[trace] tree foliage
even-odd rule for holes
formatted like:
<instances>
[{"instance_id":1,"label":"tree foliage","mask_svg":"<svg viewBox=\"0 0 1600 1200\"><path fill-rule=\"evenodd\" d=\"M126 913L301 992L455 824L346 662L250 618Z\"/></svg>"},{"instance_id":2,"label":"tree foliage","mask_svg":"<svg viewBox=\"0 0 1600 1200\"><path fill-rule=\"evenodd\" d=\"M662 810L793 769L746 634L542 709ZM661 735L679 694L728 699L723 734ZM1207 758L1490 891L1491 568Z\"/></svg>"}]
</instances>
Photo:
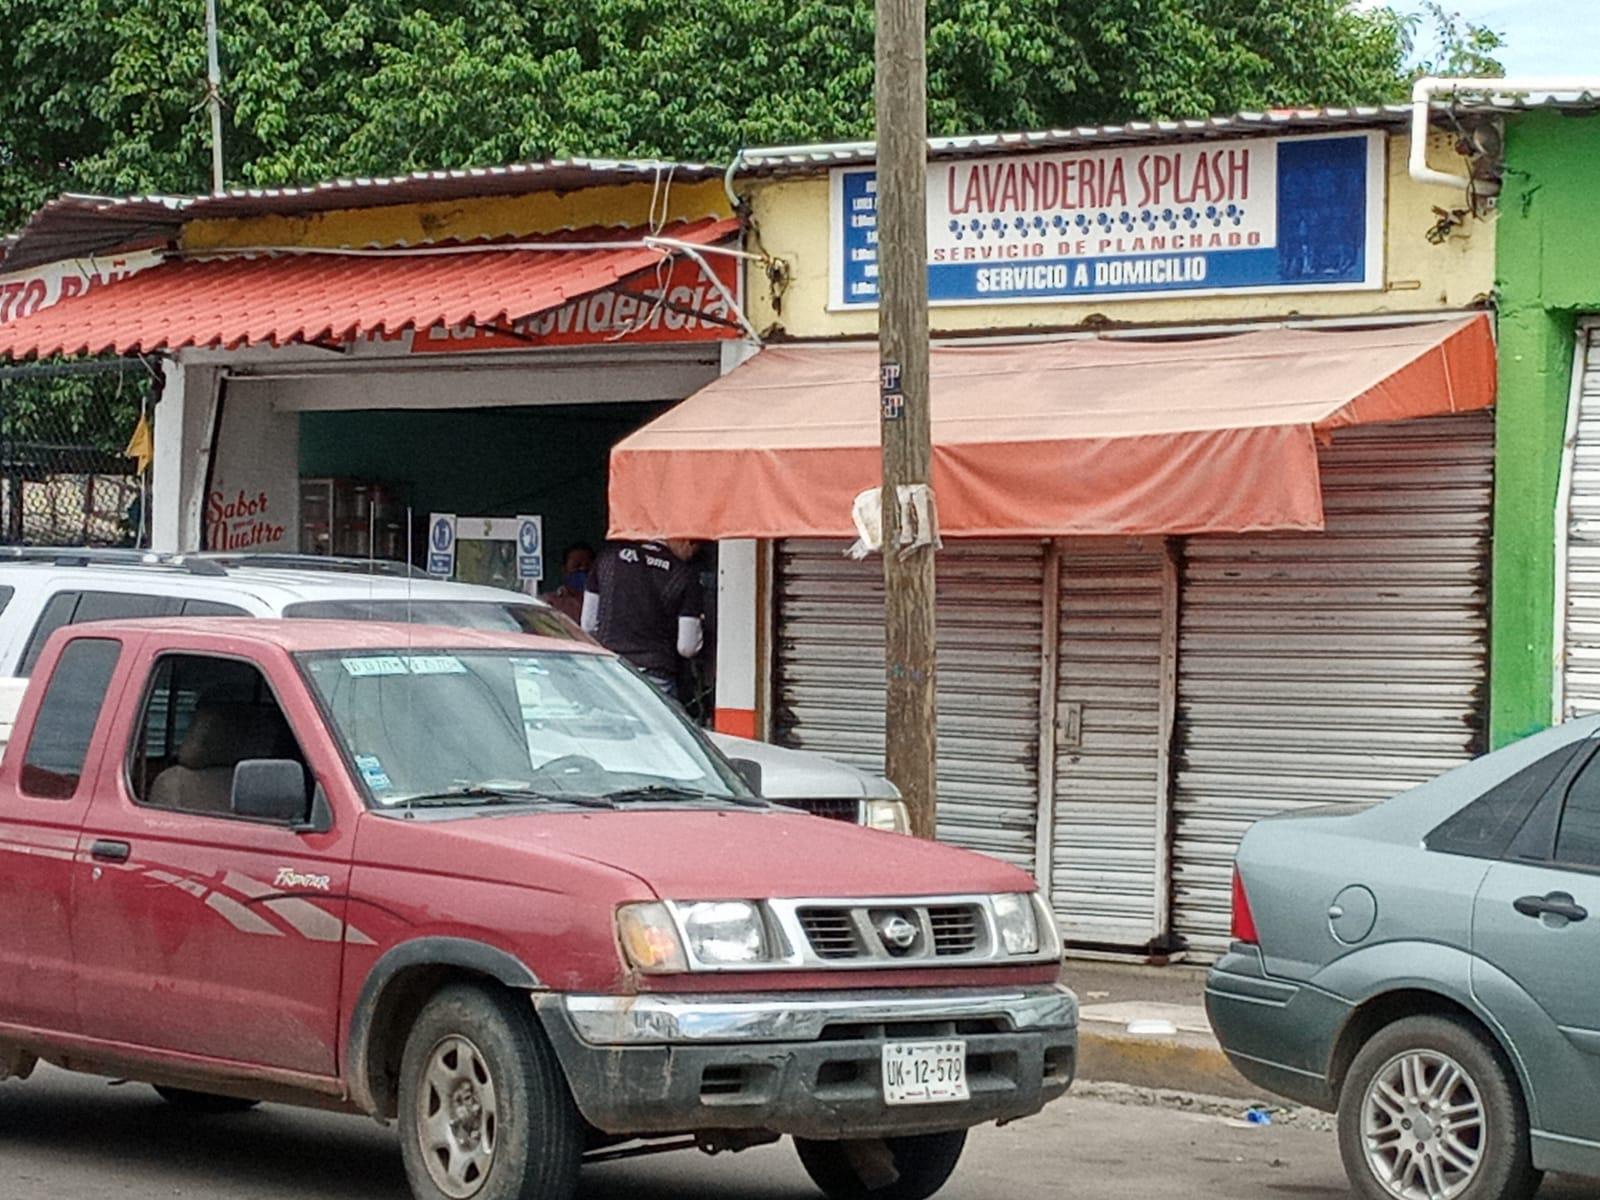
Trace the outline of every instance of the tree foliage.
<instances>
[{"instance_id":1,"label":"tree foliage","mask_svg":"<svg viewBox=\"0 0 1600 1200\"><path fill-rule=\"evenodd\" d=\"M231 185L256 185L580 154L725 159L740 145L866 137L872 133L872 0L221 0L227 173ZM1403 95L1414 29L1391 9L1330 0L929 0L930 125L934 133L1048 127L1292 105L1372 103ZM209 169L202 0L0 0L0 227L13 225L46 198L65 190L120 193L205 191ZM1436 19L1451 21L1437 60L1451 66L1456 49L1486 58L1499 38L1439 10Z\"/></svg>"}]
</instances>

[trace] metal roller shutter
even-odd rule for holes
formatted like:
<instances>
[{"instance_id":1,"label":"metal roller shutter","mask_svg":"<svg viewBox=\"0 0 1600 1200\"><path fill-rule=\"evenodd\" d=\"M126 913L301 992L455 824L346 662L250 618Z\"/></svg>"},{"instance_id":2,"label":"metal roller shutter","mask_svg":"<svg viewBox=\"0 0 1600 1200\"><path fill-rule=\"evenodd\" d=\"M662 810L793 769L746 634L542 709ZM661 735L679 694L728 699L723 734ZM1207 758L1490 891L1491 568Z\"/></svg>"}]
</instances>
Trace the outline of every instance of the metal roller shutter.
<instances>
[{"instance_id":1,"label":"metal roller shutter","mask_svg":"<svg viewBox=\"0 0 1600 1200\"><path fill-rule=\"evenodd\" d=\"M939 838L993 855L1033 872L1037 816L1043 567L1044 549L1038 541L951 541L939 552L937 581ZM777 612L774 653L774 740L875 771L883 770L883 567L876 557L859 562L844 557L845 542L788 541L780 543L776 569Z\"/></svg>"},{"instance_id":2,"label":"metal roller shutter","mask_svg":"<svg viewBox=\"0 0 1600 1200\"><path fill-rule=\"evenodd\" d=\"M1567 439L1568 451L1564 467L1562 493L1565 504L1565 549L1557 567L1563 574L1557 643L1562 655L1558 720L1600 712L1600 327L1589 325L1580 332Z\"/></svg>"},{"instance_id":3,"label":"metal roller shutter","mask_svg":"<svg viewBox=\"0 0 1600 1200\"><path fill-rule=\"evenodd\" d=\"M1063 934L1071 942L1144 947L1165 932L1168 749L1171 735L1176 583L1175 567L1162 540L1095 539L1066 541L1060 552L1055 768L1051 871L1052 896Z\"/></svg>"},{"instance_id":4,"label":"metal roller shutter","mask_svg":"<svg viewBox=\"0 0 1600 1200\"><path fill-rule=\"evenodd\" d=\"M1493 462L1493 414L1476 414L1340 431L1322 457L1326 533L1187 538L1182 572L1178 692L1179 752L1175 799L1174 902L1176 931L1202 956L1226 949L1231 862L1238 840L1254 819L1314 804L1379 801L1465 761L1482 748L1482 709L1486 683L1487 577Z\"/></svg>"}]
</instances>

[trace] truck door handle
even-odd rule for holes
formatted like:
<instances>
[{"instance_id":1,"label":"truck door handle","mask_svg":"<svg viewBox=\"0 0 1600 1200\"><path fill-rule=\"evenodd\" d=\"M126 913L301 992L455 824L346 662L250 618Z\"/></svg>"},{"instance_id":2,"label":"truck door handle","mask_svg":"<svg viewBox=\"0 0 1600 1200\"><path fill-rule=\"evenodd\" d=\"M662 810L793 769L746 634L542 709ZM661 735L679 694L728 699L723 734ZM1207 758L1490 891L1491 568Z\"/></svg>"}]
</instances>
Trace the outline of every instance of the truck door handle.
<instances>
[{"instance_id":1,"label":"truck door handle","mask_svg":"<svg viewBox=\"0 0 1600 1200\"><path fill-rule=\"evenodd\" d=\"M104 839L97 839L91 843L90 852L91 857L98 861L121 863L128 861L131 855L131 845L127 841Z\"/></svg>"},{"instance_id":2,"label":"truck door handle","mask_svg":"<svg viewBox=\"0 0 1600 1200\"><path fill-rule=\"evenodd\" d=\"M1523 896L1513 901L1513 907L1523 915L1531 917L1540 917L1547 915L1562 917L1571 922L1583 921L1588 915L1588 911L1576 903L1570 895L1559 892L1553 892L1543 896Z\"/></svg>"}]
</instances>

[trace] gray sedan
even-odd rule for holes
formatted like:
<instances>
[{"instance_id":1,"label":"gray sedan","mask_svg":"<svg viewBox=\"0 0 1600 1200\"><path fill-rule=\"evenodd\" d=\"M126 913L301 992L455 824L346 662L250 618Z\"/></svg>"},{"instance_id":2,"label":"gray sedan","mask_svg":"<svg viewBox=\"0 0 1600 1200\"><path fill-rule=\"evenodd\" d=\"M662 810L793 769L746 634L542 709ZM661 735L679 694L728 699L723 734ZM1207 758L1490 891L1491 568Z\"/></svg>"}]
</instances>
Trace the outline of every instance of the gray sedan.
<instances>
[{"instance_id":1,"label":"gray sedan","mask_svg":"<svg viewBox=\"0 0 1600 1200\"><path fill-rule=\"evenodd\" d=\"M1532 1195L1544 1170L1600 1177L1600 718L1588 717L1517 743L1370 809L1319 809L1259 822L1242 841L1234 881L1233 945L1207 979L1207 1012L1224 1049L1243 1075L1273 1092L1338 1113L1340 1151L1356 1194L1376 1200L1507 1200Z\"/></svg>"}]
</instances>

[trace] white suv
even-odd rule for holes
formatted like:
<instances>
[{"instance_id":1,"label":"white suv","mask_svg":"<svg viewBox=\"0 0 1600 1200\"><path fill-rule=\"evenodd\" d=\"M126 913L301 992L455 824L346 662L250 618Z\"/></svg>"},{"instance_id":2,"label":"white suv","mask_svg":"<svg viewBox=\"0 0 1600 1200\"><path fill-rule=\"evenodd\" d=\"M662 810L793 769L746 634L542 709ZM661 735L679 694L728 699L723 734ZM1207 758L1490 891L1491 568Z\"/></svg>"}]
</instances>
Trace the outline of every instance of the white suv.
<instances>
[{"instance_id":1,"label":"white suv","mask_svg":"<svg viewBox=\"0 0 1600 1200\"><path fill-rule=\"evenodd\" d=\"M452 627L511 630L587 641L579 626L548 604L521 593L431 579L394 564L293 555L208 554L160 555L137 551L28 548L0 550L0 677L27 677L50 633L60 626L102 619L167 616L241 616L398 621ZM826 816L904 832L906 812L895 788L886 780L817 755L711 732L709 738L729 757L758 764L764 796Z\"/></svg>"}]
</instances>

